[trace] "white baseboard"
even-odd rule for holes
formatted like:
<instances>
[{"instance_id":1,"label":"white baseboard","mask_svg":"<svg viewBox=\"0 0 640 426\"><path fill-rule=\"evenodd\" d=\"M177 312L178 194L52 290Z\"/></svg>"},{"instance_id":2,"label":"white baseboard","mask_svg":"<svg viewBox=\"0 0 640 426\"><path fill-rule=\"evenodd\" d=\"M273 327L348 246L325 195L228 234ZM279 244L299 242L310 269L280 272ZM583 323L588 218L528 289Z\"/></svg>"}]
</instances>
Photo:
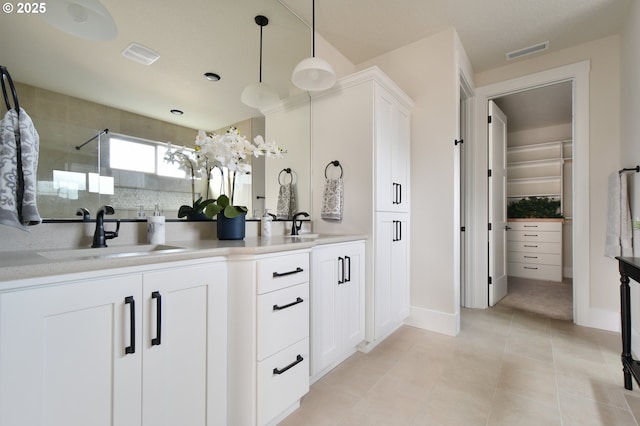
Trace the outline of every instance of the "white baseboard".
<instances>
[{"instance_id":1,"label":"white baseboard","mask_svg":"<svg viewBox=\"0 0 640 426\"><path fill-rule=\"evenodd\" d=\"M456 336L460 330L460 313L458 312L452 314L414 306L411 306L411 312L405 323L407 325L435 332L452 336Z\"/></svg>"}]
</instances>

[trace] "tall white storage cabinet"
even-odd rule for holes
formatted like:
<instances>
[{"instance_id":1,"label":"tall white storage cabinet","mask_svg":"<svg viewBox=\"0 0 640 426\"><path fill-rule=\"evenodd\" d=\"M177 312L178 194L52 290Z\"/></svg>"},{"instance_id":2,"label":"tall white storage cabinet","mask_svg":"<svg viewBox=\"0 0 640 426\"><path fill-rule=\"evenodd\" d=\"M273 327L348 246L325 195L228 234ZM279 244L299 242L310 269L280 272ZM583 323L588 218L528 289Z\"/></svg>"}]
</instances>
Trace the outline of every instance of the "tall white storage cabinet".
<instances>
[{"instance_id":1,"label":"tall white storage cabinet","mask_svg":"<svg viewBox=\"0 0 640 426\"><path fill-rule=\"evenodd\" d=\"M339 80L332 89L312 95L312 154L314 230L321 233L367 234L365 264L365 296L366 304L365 339L369 344L382 339L399 327L409 313L409 255L410 155L410 113L414 102L376 66ZM344 198L344 210L342 222L323 221L320 214L325 177L325 169L328 163L337 159L343 168Z\"/></svg>"}]
</instances>

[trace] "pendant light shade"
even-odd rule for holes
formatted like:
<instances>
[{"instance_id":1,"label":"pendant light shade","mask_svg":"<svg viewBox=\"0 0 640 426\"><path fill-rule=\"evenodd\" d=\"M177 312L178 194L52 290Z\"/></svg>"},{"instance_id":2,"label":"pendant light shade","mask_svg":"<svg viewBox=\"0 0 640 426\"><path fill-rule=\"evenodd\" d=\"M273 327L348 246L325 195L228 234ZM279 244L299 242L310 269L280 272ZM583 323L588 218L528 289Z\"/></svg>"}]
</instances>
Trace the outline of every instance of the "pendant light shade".
<instances>
[{"instance_id":1,"label":"pendant light shade","mask_svg":"<svg viewBox=\"0 0 640 426\"><path fill-rule=\"evenodd\" d=\"M312 57L304 59L295 67L292 76L292 81L294 85L301 89L309 91L316 91L325 90L333 86L336 81L336 76L334 70L328 62L320 58L315 58L315 0L312 0Z\"/></svg>"},{"instance_id":2,"label":"pendant light shade","mask_svg":"<svg viewBox=\"0 0 640 426\"><path fill-rule=\"evenodd\" d=\"M260 65L259 82L253 83L245 87L241 94L241 101L246 105L256 108L264 108L277 103L280 99L276 90L267 84L262 82L262 31L264 26L268 25L268 18L259 14L255 19L256 24L260 27Z\"/></svg>"},{"instance_id":3,"label":"pendant light shade","mask_svg":"<svg viewBox=\"0 0 640 426\"><path fill-rule=\"evenodd\" d=\"M117 34L117 29L114 21L107 9L97 0L61 0L57 1L48 2L46 12L40 15L49 23L56 28L65 32L84 39L95 40L110 40L115 38Z\"/></svg>"}]
</instances>

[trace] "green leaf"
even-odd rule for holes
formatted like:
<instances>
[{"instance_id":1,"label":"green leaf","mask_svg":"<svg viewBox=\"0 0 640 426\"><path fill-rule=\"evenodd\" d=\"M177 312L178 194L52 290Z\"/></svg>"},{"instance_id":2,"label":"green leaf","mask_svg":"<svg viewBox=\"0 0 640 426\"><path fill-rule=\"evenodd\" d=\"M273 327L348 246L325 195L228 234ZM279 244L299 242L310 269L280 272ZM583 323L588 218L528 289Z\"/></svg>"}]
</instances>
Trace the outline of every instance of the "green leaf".
<instances>
[{"instance_id":1,"label":"green leaf","mask_svg":"<svg viewBox=\"0 0 640 426\"><path fill-rule=\"evenodd\" d=\"M218 215L218 213L219 213L225 209L219 205L215 204L210 204L206 206L205 211L204 211L207 217L212 218Z\"/></svg>"},{"instance_id":2,"label":"green leaf","mask_svg":"<svg viewBox=\"0 0 640 426\"><path fill-rule=\"evenodd\" d=\"M224 209L225 208L230 205L230 203L229 199L226 195L222 194L217 198L216 203Z\"/></svg>"}]
</instances>

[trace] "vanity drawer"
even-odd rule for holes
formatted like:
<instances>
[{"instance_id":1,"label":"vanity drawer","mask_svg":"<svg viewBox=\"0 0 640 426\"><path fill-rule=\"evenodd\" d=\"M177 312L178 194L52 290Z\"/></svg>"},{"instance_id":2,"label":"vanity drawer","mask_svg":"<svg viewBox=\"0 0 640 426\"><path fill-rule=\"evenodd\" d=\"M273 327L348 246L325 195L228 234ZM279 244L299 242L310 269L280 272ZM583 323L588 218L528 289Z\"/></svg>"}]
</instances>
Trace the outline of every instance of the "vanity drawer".
<instances>
[{"instance_id":1,"label":"vanity drawer","mask_svg":"<svg viewBox=\"0 0 640 426\"><path fill-rule=\"evenodd\" d=\"M257 261L257 290L258 294L262 294L309 281L309 253L297 253L295 254L280 256L264 259Z\"/></svg>"},{"instance_id":2,"label":"vanity drawer","mask_svg":"<svg viewBox=\"0 0 640 426\"><path fill-rule=\"evenodd\" d=\"M258 396L257 417L257 424L263 425L268 423L298 400L309 391L309 340L305 339L293 345L258 363L257 370L257 392Z\"/></svg>"},{"instance_id":3,"label":"vanity drawer","mask_svg":"<svg viewBox=\"0 0 640 426\"><path fill-rule=\"evenodd\" d=\"M510 262L524 263L533 264L537 264L556 265L560 266L562 261L561 256L555 254L539 253L511 252L508 253L508 258Z\"/></svg>"},{"instance_id":4,"label":"vanity drawer","mask_svg":"<svg viewBox=\"0 0 640 426\"><path fill-rule=\"evenodd\" d=\"M541 231L531 230L522 231L516 230L509 230L507 233L507 241L545 242L561 243L562 239L562 233L560 232Z\"/></svg>"},{"instance_id":5,"label":"vanity drawer","mask_svg":"<svg viewBox=\"0 0 640 426\"><path fill-rule=\"evenodd\" d=\"M257 305L257 326L258 330L257 359L261 360L296 342L308 337L309 333L309 283L304 283L258 296Z\"/></svg>"},{"instance_id":6,"label":"vanity drawer","mask_svg":"<svg viewBox=\"0 0 640 426\"><path fill-rule=\"evenodd\" d=\"M510 252L540 253L557 254L561 254L562 250L562 244L558 242L551 243L547 242L508 241L507 246L507 250Z\"/></svg>"},{"instance_id":7,"label":"vanity drawer","mask_svg":"<svg viewBox=\"0 0 640 426\"><path fill-rule=\"evenodd\" d=\"M532 264L512 262L508 262L508 275L539 280L558 281L562 281L562 270L561 266L555 265L546 265Z\"/></svg>"}]
</instances>

